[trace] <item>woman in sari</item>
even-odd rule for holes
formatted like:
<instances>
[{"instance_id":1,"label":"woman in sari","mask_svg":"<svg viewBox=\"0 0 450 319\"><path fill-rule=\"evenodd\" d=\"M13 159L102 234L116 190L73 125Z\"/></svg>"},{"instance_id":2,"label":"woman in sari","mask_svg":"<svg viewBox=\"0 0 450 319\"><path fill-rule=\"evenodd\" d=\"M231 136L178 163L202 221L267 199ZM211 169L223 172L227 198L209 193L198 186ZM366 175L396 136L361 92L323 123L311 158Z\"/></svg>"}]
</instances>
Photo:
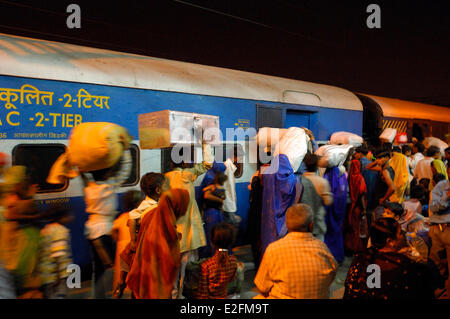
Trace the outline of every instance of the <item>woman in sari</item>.
<instances>
[{"instance_id":1,"label":"woman in sari","mask_svg":"<svg viewBox=\"0 0 450 319\"><path fill-rule=\"evenodd\" d=\"M393 181L395 189L393 194L391 195L390 200L392 202L397 202L403 204L405 191L408 185L409 175L407 160L406 156L398 152L393 152L389 164L394 171L394 177Z\"/></svg>"},{"instance_id":2,"label":"woman in sari","mask_svg":"<svg viewBox=\"0 0 450 319\"><path fill-rule=\"evenodd\" d=\"M368 229L366 216L367 198L367 189L365 181L361 173L361 164L359 160L352 160L348 179L349 189L351 200L351 205L347 215L344 231L344 242L345 250L354 253L361 252L367 245L368 233Z\"/></svg>"},{"instance_id":3,"label":"woman in sari","mask_svg":"<svg viewBox=\"0 0 450 319\"><path fill-rule=\"evenodd\" d=\"M171 299L175 280L180 266L180 252L179 235L176 228L176 221L186 214L190 199L189 192L182 189L172 189L163 194L158 204L158 207L153 210L152 214L145 215L141 222L140 230L137 241L138 243L134 259L129 273L127 277L127 284L136 298L141 299Z\"/></svg>"},{"instance_id":4,"label":"woman in sari","mask_svg":"<svg viewBox=\"0 0 450 319\"><path fill-rule=\"evenodd\" d=\"M333 195L333 203L326 207L326 214L325 219L327 226L327 230L324 241L338 263L342 263L344 259L344 246L343 223L345 217L347 202L347 191L348 187L346 174L340 171L339 167L327 168L323 178L327 179L331 187L331 191Z\"/></svg>"},{"instance_id":5,"label":"woman in sari","mask_svg":"<svg viewBox=\"0 0 450 319\"><path fill-rule=\"evenodd\" d=\"M431 162L431 167L433 174L434 175L438 174L442 174L444 175L446 180L448 180L447 168L446 167L443 161L439 159L436 159Z\"/></svg>"}]
</instances>

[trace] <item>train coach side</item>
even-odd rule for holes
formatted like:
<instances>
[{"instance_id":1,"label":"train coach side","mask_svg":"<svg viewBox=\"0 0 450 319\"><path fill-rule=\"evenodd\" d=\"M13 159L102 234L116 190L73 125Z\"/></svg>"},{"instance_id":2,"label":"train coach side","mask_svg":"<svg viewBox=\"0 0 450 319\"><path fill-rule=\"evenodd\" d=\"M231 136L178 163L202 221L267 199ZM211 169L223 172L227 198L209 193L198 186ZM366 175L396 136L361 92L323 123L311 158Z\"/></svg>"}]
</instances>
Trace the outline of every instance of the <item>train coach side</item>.
<instances>
[{"instance_id":1,"label":"train coach side","mask_svg":"<svg viewBox=\"0 0 450 319\"><path fill-rule=\"evenodd\" d=\"M76 213L76 219L71 227L74 262L83 266L89 263L89 249L83 233L86 217L80 178L73 179L66 185L49 185L44 182L49 169L57 157L64 151L71 129L80 123L106 121L125 126L134 138L131 148L134 162L132 175L120 190L120 194L130 189L138 189L140 177L148 171L164 172L168 165L165 150L140 150L138 135L138 114L168 109L178 111L215 115L220 118L220 128L224 138L224 148L240 145L245 154L245 160L237 178L238 213L242 218L240 243L245 242L249 193L247 188L251 177L256 169L256 163L249 163L248 149L257 129L266 126L279 127L302 126L310 128L318 140L327 140L334 131L345 130L361 135L363 114L361 102L349 91L329 86L250 73L140 56L110 51L0 34L0 151L10 154L14 164L23 164L29 167L33 180L42 188L37 198L43 206L58 202L68 204ZM227 137L227 129L241 128L245 135ZM201 181L201 177L196 182L197 187Z\"/></svg>"}]
</instances>

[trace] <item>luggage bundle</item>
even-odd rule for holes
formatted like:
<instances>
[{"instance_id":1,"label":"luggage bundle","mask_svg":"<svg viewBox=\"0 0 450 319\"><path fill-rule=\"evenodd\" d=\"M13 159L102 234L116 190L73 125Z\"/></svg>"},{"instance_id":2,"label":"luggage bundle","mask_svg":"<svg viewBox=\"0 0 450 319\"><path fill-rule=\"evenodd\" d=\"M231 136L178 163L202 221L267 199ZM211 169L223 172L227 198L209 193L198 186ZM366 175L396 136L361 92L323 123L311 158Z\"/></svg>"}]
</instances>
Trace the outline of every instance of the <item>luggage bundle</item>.
<instances>
[{"instance_id":1,"label":"luggage bundle","mask_svg":"<svg viewBox=\"0 0 450 319\"><path fill-rule=\"evenodd\" d=\"M329 142L329 144L336 145L346 144L350 144L356 147L361 146L363 143L363 138L353 133L342 131L338 132L336 132L331 135Z\"/></svg>"},{"instance_id":2,"label":"luggage bundle","mask_svg":"<svg viewBox=\"0 0 450 319\"><path fill-rule=\"evenodd\" d=\"M386 142L393 143L395 138L397 134L397 130L393 128L386 128L379 137L383 142Z\"/></svg>"},{"instance_id":3,"label":"luggage bundle","mask_svg":"<svg viewBox=\"0 0 450 319\"><path fill-rule=\"evenodd\" d=\"M258 144L261 146L267 146L274 150L273 153L273 157L282 154L286 155L294 171L297 171L300 166L302 161L308 150L308 146L309 138L304 129L296 127L290 127L289 129L265 128L260 129L257 136ZM278 136L278 140L276 140L277 134Z\"/></svg>"},{"instance_id":4,"label":"luggage bundle","mask_svg":"<svg viewBox=\"0 0 450 319\"><path fill-rule=\"evenodd\" d=\"M354 146L349 144L343 145L324 145L318 148L315 154L321 157L318 163L319 167L338 167L343 165L350 151Z\"/></svg>"},{"instance_id":5,"label":"luggage bundle","mask_svg":"<svg viewBox=\"0 0 450 319\"><path fill-rule=\"evenodd\" d=\"M89 172L108 168L113 166L119 162L123 155L124 151L128 150L131 142L132 138L125 128L113 123L103 122L87 122L77 125L71 132L69 139L69 144L65 153L60 156L55 162L50 170L47 182L53 184L65 183L65 178L73 178L79 175L79 172Z\"/></svg>"},{"instance_id":6,"label":"luggage bundle","mask_svg":"<svg viewBox=\"0 0 450 319\"><path fill-rule=\"evenodd\" d=\"M69 143L67 151L68 160L71 165L77 167L80 172L85 172L98 170L111 167L119 161L123 154L123 152L129 148L132 139L125 128L113 123L101 122L86 122L75 127L72 131L69 139Z\"/></svg>"},{"instance_id":7,"label":"luggage bundle","mask_svg":"<svg viewBox=\"0 0 450 319\"><path fill-rule=\"evenodd\" d=\"M434 137L425 137L423 141L423 146L424 144L425 148L429 148L431 146L435 146L439 148L443 157L445 157L445 150L448 146L448 144L438 138Z\"/></svg>"}]
</instances>

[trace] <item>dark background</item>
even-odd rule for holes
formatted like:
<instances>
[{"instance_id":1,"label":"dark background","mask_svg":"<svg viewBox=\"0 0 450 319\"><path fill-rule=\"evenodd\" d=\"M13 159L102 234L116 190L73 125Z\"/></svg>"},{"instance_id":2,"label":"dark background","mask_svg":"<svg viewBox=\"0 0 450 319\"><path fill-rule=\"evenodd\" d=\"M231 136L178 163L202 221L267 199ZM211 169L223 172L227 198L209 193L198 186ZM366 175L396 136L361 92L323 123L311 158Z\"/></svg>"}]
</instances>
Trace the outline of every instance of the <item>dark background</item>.
<instances>
[{"instance_id":1,"label":"dark background","mask_svg":"<svg viewBox=\"0 0 450 319\"><path fill-rule=\"evenodd\" d=\"M439 105L450 106L450 0L406 1L395 0L385 1L374 0L368 1L276 0L157 0L97 1L66 0L52 1L37 0L31 1L0 1L0 32L140 54L241 70L338 86L354 91ZM68 29L66 25L66 8L71 2L81 6L81 29ZM367 17L366 8L371 2L381 6L381 29L369 29L366 24Z\"/></svg>"}]
</instances>

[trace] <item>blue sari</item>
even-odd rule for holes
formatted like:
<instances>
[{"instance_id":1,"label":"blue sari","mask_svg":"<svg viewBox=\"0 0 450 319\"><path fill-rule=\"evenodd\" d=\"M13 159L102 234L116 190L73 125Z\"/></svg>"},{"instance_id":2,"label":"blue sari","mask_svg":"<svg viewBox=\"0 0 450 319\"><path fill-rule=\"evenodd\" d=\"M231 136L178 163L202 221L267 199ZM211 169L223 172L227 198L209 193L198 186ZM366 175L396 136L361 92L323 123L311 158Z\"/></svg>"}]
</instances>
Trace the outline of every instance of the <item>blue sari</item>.
<instances>
[{"instance_id":1,"label":"blue sari","mask_svg":"<svg viewBox=\"0 0 450 319\"><path fill-rule=\"evenodd\" d=\"M325 235L325 243L338 263L341 263L344 259L344 247L343 224L346 212L347 200L347 194L348 186L346 174L339 175L339 167L328 168L323 177L328 180L331 187L331 191L333 194L333 202L330 206L326 206L327 213L325 219L327 226L327 231Z\"/></svg>"},{"instance_id":2,"label":"blue sari","mask_svg":"<svg viewBox=\"0 0 450 319\"><path fill-rule=\"evenodd\" d=\"M285 221L285 214L287 209L294 204L296 192L297 179L286 155L281 154L272 159L271 165L262 176L263 178L263 194L261 220L261 237L262 255L268 245L274 241L281 238L287 234L287 229Z\"/></svg>"}]
</instances>

